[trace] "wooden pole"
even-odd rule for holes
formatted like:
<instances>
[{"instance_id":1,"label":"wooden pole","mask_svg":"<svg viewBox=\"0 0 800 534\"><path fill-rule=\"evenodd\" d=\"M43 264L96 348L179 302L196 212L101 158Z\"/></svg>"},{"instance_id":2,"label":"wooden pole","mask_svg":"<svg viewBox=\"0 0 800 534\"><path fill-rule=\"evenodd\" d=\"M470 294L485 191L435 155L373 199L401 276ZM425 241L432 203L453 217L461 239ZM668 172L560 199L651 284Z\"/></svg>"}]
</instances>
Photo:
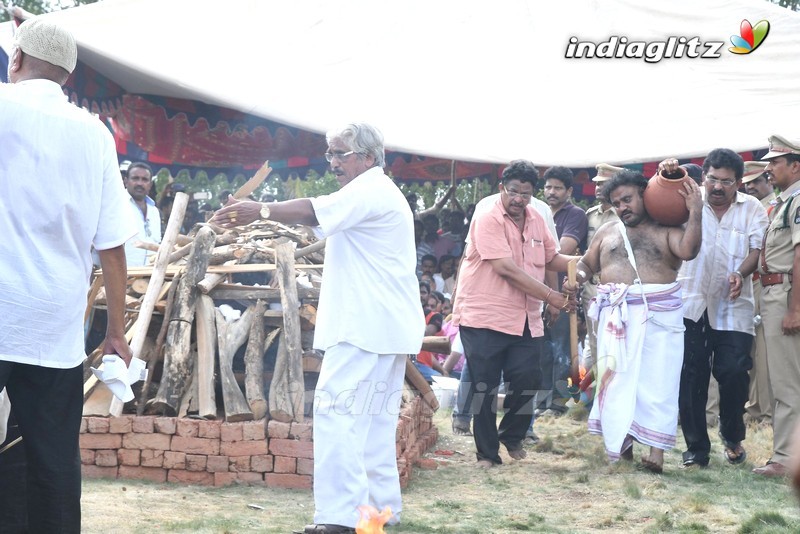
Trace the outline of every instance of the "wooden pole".
<instances>
[{"instance_id":1,"label":"wooden pole","mask_svg":"<svg viewBox=\"0 0 800 534\"><path fill-rule=\"evenodd\" d=\"M572 388L577 388L580 383L580 365L578 349L577 313L573 312L569 316L570 334L571 373ZM567 273L569 285L577 287L577 259L569 260Z\"/></svg>"},{"instance_id":2,"label":"wooden pole","mask_svg":"<svg viewBox=\"0 0 800 534\"><path fill-rule=\"evenodd\" d=\"M197 367L198 397L198 416L208 419L216 419L217 412L214 385L214 369L216 350L216 332L214 303L208 295L200 295L196 303L196 315L195 319L196 325L198 360Z\"/></svg>"},{"instance_id":3,"label":"wooden pole","mask_svg":"<svg viewBox=\"0 0 800 534\"><path fill-rule=\"evenodd\" d=\"M141 353L158 296L159 296L166 272L170 254L177 239L185 214L189 199L186 193L178 192L175 196L171 213L156 259L152 272L150 283L141 305L137 322L138 328L134 333L131 343L131 349L133 356L138 358ZM111 416L118 416L122 413L123 403L115 397L112 400L109 412Z\"/></svg>"},{"instance_id":4,"label":"wooden pole","mask_svg":"<svg viewBox=\"0 0 800 534\"><path fill-rule=\"evenodd\" d=\"M268 403L264 395L264 359L266 334L264 316L266 305L263 300L257 300L254 312L254 317L250 330L247 348L244 356L245 370L245 386L246 398L256 420L264 418L268 410Z\"/></svg>"},{"instance_id":5,"label":"wooden pole","mask_svg":"<svg viewBox=\"0 0 800 534\"><path fill-rule=\"evenodd\" d=\"M204 277L211 251L214 244L215 234L209 227L202 227L197 235L186 268L186 272L179 282L172 311L168 319L170 323L165 347L163 375L156 395L149 405L149 411L155 410L168 415L175 415L191 378L194 363L189 356L190 352L191 325L194 319L196 299L199 292L196 287L197 282Z\"/></svg>"},{"instance_id":6,"label":"wooden pole","mask_svg":"<svg viewBox=\"0 0 800 534\"><path fill-rule=\"evenodd\" d=\"M232 367L234 355L247 339L249 335L252 322L255 317L255 303L246 309L240 318L229 324L219 310L215 310L219 358L220 380L222 389L225 414L226 422L248 421L253 419L253 414L236 380ZM258 318L263 321L263 317Z\"/></svg>"}]
</instances>

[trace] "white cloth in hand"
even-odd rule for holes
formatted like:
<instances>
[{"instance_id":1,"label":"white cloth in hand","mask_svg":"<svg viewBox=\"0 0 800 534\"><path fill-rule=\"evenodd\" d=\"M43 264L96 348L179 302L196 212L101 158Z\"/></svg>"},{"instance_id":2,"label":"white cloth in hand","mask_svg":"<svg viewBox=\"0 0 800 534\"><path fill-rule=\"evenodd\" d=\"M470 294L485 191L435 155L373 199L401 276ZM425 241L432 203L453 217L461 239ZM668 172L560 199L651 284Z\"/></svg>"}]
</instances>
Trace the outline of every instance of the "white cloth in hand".
<instances>
[{"instance_id":1,"label":"white cloth in hand","mask_svg":"<svg viewBox=\"0 0 800 534\"><path fill-rule=\"evenodd\" d=\"M134 396L131 385L141 380L145 380L147 376L146 362L138 358L132 358L130 366L126 367L125 362L116 354L103 355L102 364L102 369L90 368L94 375L107 386L117 398L124 402L132 400Z\"/></svg>"}]
</instances>

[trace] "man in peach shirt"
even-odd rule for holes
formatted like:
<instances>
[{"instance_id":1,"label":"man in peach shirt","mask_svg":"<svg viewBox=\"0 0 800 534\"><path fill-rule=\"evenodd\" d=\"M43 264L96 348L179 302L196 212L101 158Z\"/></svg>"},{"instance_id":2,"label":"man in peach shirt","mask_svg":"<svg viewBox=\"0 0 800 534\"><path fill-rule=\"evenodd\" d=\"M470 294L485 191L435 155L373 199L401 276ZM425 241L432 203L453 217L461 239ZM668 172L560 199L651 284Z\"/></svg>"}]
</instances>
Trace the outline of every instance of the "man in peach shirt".
<instances>
[{"instance_id":1,"label":"man in peach shirt","mask_svg":"<svg viewBox=\"0 0 800 534\"><path fill-rule=\"evenodd\" d=\"M543 219L529 204L539 174L532 162L516 160L503 171L500 195L490 209L476 216L470 228L468 244L458 277L453 323L459 325L470 376L470 393L467 405L472 407L474 415L473 429L479 467L491 467L502 462L499 453L499 443L503 443L513 460L526 457L522 443L531 420L532 399L541 378L540 359L543 333L540 305L543 301L560 309L575 310L574 292L571 297L554 291L543 282L545 270L566 271L569 258L556 252L557 243L548 230ZM506 412L498 429L493 408L502 375L507 386L505 404Z\"/></svg>"}]
</instances>

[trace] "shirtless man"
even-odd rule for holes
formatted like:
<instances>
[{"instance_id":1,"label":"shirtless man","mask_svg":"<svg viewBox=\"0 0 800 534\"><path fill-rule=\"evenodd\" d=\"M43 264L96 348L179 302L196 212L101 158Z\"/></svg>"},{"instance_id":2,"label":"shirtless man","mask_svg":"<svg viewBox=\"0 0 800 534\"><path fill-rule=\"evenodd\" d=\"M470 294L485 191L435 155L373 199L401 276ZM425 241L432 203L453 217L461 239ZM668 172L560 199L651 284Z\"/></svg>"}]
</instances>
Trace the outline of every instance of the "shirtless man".
<instances>
[{"instance_id":1,"label":"shirtless man","mask_svg":"<svg viewBox=\"0 0 800 534\"><path fill-rule=\"evenodd\" d=\"M598 392L589 417L589 432L603 435L609 460L633 459L633 439L650 447L649 456L642 456L642 463L649 470L659 473L663 470L663 451L676 445L678 400L683 344L683 321L680 285L675 281L682 262L694 258L700 250L702 225L701 220L702 200L699 188L693 181L685 181L683 190L678 191L684 198L690 214L686 227L666 227L651 219L644 206L643 193L648 181L641 174L626 170L616 174L607 182L603 194L616 211L621 222L608 222L597 231L586 253L578 264L578 282L584 282L600 271L600 286L588 313L598 322L597 361ZM667 160L662 165L668 173L678 168L677 160Z\"/></svg>"}]
</instances>

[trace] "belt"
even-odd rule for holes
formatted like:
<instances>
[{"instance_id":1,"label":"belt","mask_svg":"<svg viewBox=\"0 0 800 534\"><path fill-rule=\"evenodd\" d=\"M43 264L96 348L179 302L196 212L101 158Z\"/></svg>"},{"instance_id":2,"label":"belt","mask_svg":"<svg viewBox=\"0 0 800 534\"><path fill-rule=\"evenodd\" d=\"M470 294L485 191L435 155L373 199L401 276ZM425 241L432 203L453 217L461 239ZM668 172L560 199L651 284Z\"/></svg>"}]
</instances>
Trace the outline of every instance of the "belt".
<instances>
[{"instance_id":1,"label":"belt","mask_svg":"<svg viewBox=\"0 0 800 534\"><path fill-rule=\"evenodd\" d=\"M760 274L758 271L755 271L752 275L752 279L753 281L757 281L759 280L761 275Z\"/></svg>"},{"instance_id":2,"label":"belt","mask_svg":"<svg viewBox=\"0 0 800 534\"><path fill-rule=\"evenodd\" d=\"M781 273L772 273L768 274L761 274L760 277L761 283L764 287L784 283L784 277L787 276L790 283L792 282L792 274L788 273L787 274Z\"/></svg>"}]
</instances>

